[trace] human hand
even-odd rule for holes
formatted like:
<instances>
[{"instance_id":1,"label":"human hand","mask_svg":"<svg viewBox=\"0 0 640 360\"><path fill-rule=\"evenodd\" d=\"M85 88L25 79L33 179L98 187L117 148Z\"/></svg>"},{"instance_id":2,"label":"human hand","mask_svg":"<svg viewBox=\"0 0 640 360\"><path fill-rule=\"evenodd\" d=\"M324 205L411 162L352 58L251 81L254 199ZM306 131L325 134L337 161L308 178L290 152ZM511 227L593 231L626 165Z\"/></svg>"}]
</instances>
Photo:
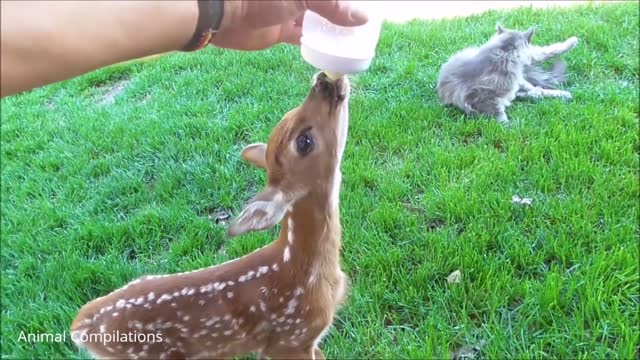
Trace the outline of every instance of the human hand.
<instances>
[{"instance_id":1,"label":"human hand","mask_svg":"<svg viewBox=\"0 0 640 360\"><path fill-rule=\"evenodd\" d=\"M352 6L344 0L261 0L233 0L224 2L224 14L220 28L210 43L218 47L242 50L258 50L267 48L279 43L299 44L302 30L302 18L305 11L310 10L315 12L337 25L344 26L357 26L365 24L368 19L366 14Z\"/></svg>"}]
</instances>

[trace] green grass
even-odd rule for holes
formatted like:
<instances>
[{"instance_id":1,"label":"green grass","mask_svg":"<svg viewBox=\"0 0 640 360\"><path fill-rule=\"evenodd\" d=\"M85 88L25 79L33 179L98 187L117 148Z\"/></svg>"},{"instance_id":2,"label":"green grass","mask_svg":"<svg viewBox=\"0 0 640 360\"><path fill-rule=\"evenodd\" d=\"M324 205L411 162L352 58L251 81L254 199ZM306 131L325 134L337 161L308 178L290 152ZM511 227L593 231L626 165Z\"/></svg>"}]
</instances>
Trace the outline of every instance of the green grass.
<instances>
[{"instance_id":1,"label":"green grass","mask_svg":"<svg viewBox=\"0 0 640 360\"><path fill-rule=\"evenodd\" d=\"M631 3L564 10L493 12L464 19L385 26L373 67L357 77L351 104L351 131L343 165L342 211L344 232L343 268L354 281L349 299L322 345L329 358L445 358L458 348L478 346L482 358L635 358L639 342L638 185L638 4ZM234 214L263 185L265 174L241 162L238 151L249 142L264 141L281 116L304 99L314 70L302 61L296 48L281 46L259 54L210 49L193 54L175 54L153 61L115 66L75 79L2 100L2 341L3 358L84 358L69 342L28 344L17 340L20 332L65 332L80 306L143 274L187 271L241 256L270 241L276 229L227 241L224 227L209 218L222 209ZM577 35L581 43L565 57L572 73L567 87L575 97L570 103L552 99L517 103L508 111L514 125L508 129L487 118L471 119L438 104L434 87L439 67L453 51L487 40L498 20L515 29L539 24L535 42L543 45ZM534 198L530 208L510 203L513 194ZM460 268L463 282L448 286L446 276ZM108 92L118 88L111 104Z\"/></svg>"}]
</instances>

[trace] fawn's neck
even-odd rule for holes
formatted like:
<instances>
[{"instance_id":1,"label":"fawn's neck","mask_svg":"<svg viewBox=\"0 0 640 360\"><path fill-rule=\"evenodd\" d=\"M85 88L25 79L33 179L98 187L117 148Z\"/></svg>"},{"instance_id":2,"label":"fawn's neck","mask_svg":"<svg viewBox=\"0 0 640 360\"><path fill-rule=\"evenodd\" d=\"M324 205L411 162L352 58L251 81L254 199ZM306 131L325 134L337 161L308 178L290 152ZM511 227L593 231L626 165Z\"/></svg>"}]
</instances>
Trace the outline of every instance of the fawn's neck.
<instances>
[{"instance_id":1,"label":"fawn's neck","mask_svg":"<svg viewBox=\"0 0 640 360\"><path fill-rule=\"evenodd\" d=\"M292 207L281 223L281 230L278 242L283 248L283 263L292 266L295 274L306 274L310 277L309 281L311 282L328 271L332 271L338 268L341 243L341 230L338 207L332 200L330 191L323 193L312 193L298 200Z\"/></svg>"}]
</instances>

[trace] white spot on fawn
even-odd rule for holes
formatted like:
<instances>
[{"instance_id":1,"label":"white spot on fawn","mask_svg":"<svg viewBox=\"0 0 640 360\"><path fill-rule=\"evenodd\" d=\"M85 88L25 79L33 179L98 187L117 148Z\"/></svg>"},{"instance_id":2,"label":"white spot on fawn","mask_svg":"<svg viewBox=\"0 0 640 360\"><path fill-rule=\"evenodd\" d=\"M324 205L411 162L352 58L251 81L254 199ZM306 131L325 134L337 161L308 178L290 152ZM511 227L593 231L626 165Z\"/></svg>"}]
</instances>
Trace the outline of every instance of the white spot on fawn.
<instances>
[{"instance_id":1,"label":"white spot on fawn","mask_svg":"<svg viewBox=\"0 0 640 360\"><path fill-rule=\"evenodd\" d=\"M215 284L207 284L209 285L204 285L199 288L200 293L204 293L211 292L214 288Z\"/></svg>"},{"instance_id":2,"label":"white spot on fawn","mask_svg":"<svg viewBox=\"0 0 640 360\"><path fill-rule=\"evenodd\" d=\"M283 261L287 263L290 258L290 253L289 246L285 247L283 255Z\"/></svg>"},{"instance_id":3,"label":"white spot on fawn","mask_svg":"<svg viewBox=\"0 0 640 360\"><path fill-rule=\"evenodd\" d=\"M255 273L254 271L249 271L248 273L239 277L238 280L240 282L244 282L252 279Z\"/></svg>"},{"instance_id":4,"label":"white spot on fawn","mask_svg":"<svg viewBox=\"0 0 640 360\"><path fill-rule=\"evenodd\" d=\"M218 317L212 317L210 320L206 321L205 325L207 326L211 326L212 325L221 319Z\"/></svg>"},{"instance_id":5,"label":"white spot on fawn","mask_svg":"<svg viewBox=\"0 0 640 360\"><path fill-rule=\"evenodd\" d=\"M163 301L167 301L173 298L172 297L170 294L164 294L158 299L157 304L161 304Z\"/></svg>"},{"instance_id":6,"label":"white spot on fawn","mask_svg":"<svg viewBox=\"0 0 640 360\"><path fill-rule=\"evenodd\" d=\"M293 314L297 305L298 305L298 301L294 298L288 302L288 306L285 312L285 314Z\"/></svg>"},{"instance_id":7,"label":"white spot on fawn","mask_svg":"<svg viewBox=\"0 0 640 360\"><path fill-rule=\"evenodd\" d=\"M293 241L293 236L294 238L293 231L293 221L292 216L289 216L288 221L288 242L291 244Z\"/></svg>"},{"instance_id":8,"label":"white spot on fawn","mask_svg":"<svg viewBox=\"0 0 640 360\"><path fill-rule=\"evenodd\" d=\"M233 298L234 295L233 292L227 292L227 297L229 298Z\"/></svg>"}]
</instances>

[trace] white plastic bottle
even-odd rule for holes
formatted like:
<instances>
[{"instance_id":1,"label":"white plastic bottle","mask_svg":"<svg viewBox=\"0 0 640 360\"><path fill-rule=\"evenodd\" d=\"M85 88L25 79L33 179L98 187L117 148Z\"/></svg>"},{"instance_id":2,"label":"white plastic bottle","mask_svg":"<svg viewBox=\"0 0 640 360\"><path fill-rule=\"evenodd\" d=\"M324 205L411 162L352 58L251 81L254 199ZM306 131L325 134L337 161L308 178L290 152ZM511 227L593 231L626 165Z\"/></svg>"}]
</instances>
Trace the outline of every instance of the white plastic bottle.
<instances>
[{"instance_id":1,"label":"white plastic bottle","mask_svg":"<svg viewBox=\"0 0 640 360\"><path fill-rule=\"evenodd\" d=\"M303 22L301 44L301 55L310 64L328 74L334 73L336 76L361 72L369 68L375 55L375 51L379 38L382 23L382 19L373 12L368 11L369 19L367 23L361 26L353 27L341 27L330 22L314 12L306 11Z\"/></svg>"}]
</instances>

